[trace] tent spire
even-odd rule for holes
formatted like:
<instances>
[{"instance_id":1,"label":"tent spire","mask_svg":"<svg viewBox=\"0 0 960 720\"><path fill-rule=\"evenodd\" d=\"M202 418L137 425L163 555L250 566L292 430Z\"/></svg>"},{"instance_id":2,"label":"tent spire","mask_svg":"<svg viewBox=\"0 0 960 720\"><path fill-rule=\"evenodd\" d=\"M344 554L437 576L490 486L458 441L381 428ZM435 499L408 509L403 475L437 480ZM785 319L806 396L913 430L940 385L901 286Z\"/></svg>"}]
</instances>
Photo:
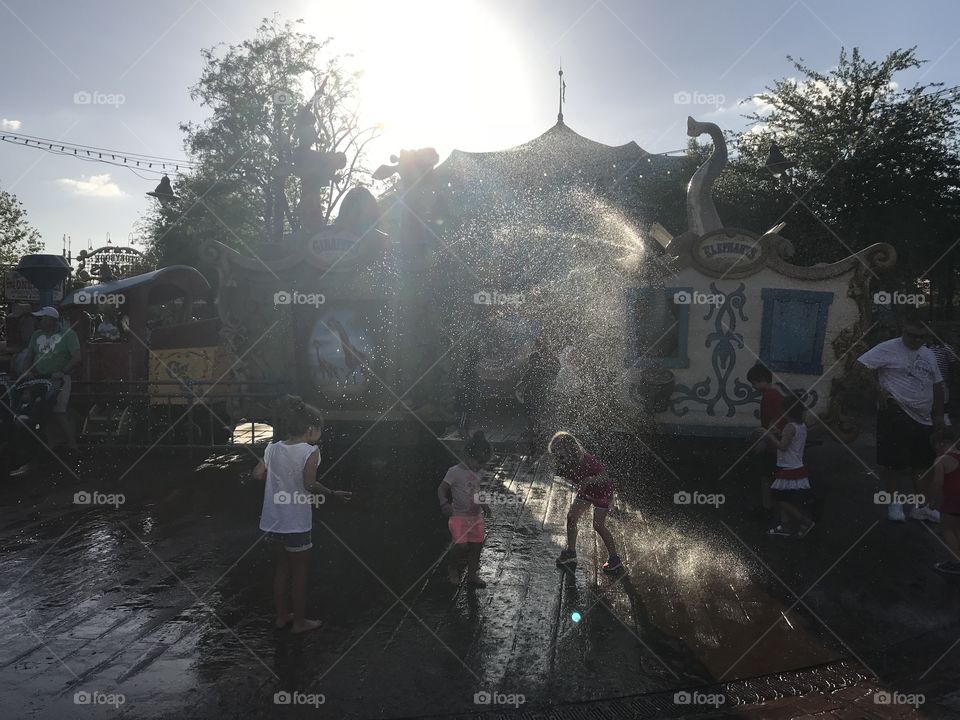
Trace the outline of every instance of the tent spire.
<instances>
[{"instance_id":1,"label":"tent spire","mask_svg":"<svg viewBox=\"0 0 960 720\"><path fill-rule=\"evenodd\" d=\"M562 59L561 57L559 72L559 101L558 124L563 124L563 116L562 109L565 98L565 89L566 85L563 80Z\"/></svg>"}]
</instances>

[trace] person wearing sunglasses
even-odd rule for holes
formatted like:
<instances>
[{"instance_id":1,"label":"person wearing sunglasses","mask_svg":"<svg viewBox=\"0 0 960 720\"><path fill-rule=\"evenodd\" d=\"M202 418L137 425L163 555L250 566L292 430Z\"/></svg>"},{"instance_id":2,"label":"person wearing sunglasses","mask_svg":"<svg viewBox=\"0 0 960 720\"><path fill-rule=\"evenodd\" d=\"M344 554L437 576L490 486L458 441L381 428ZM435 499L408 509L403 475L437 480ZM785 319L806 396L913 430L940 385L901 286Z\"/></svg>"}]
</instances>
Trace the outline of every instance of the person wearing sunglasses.
<instances>
[{"instance_id":1,"label":"person wearing sunglasses","mask_svg":"<svg viewBox=\"0 0 960 720\"><path fill-rule=\"evenodd\" d=\"M917 505L909 512L912 519L940 522L939 512L927 505L925 488L928 474L936 454L931 441L933 430L944 428L944 382L933 351L924 345L930 335L919 315L910 312L901 319L902 336L878 344L858 358L859 363L875 372L879 389L876 435L877 457L888 498L888 519L900 522L906 521L903 504L899 501L898 491L909 476L919 494Z\"/></svg>"}]
</instances>

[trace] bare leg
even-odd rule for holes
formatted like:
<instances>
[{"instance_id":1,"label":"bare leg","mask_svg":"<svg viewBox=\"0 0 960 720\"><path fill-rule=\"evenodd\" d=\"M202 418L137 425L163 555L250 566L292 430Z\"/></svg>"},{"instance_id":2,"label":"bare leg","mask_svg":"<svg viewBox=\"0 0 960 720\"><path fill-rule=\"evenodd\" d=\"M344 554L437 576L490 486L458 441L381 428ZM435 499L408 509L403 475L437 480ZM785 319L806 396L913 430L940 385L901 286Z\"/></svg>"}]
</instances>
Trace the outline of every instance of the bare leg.
<instances>
[{"instance_id":1,"label":"bare leg","mask_svg":"<svg viewBox=\"0 0 960 720\"><path fill-rule=\"evenodd\" d=\"M883 480L885 490L892 496L898 491L902 478L903 472L898 469L887 467L881 467L880 472L881 479Z\"/></svg>"},{"instance_id":2,"label":"bare leg","mask_svg":"<svg viewBox=\"0 0 960 720\"><path fill-rule=\"evenodd\" d=\"M578 523L581 517L590 505L587 501L575 499L568 512L566 521L567 533L567 550L575 552L578 532Z\"/></svg>"},{"instance_id":3,"label":"bare leg","mask_svg":"<svg viewBox=\"0 0 960 720\"><path fill-rule=\"evenodd\" d=\"M767 477L762 477L760 480L760 486L762 507L767 511L772 510L774 506L772 498L772 494L770 486L772 481Z\"/></svg>"},{"instance_id":4,"label":"bare leg","mask_svg":"<svg viewBox=\"0 0 960 720\"><path fill-rule=\"evenodd\" d=\"M276 627L282 627L286 625L290 611L290 564L287 557L289 554L282 545L278 544L275 551L276 559L276 566L274 578L273 590L276 613Z\"/></svg>"},{"instance_id":5,"label":"bare leg","mask_svg":"<svg viewBox=\"0 0 960 720\"><path fill-rule=\"evenodd\" d=\"M460 579L460 570L467 552L467 543L460 543L453 546L448 552L448 562L447 564L448 578L451 584L459 585Z\"/></svg>"},{"instance_id":6,"label":"bare leg","mask_svg":"<svg viewBox=\"0 0 960 720\"><path fill-rule=\"evenodd\" d=\"M617 552L614 540L612 534L605 524L609 510L595 507L593 514L593 527L603 541L610 556L616 556Z\"/></svg>"},{"instance_id":7,"label":"bare leg","mask_svg":"<svg viewBox=\"0 0 960 720\"><path fill-rule=\"evenodd\" d=\"M932 467L924 471L915 473L913 477L915 491L924 497L924 502L917 502L917 507L926 506L930 506L931 493L933 477L933 469Z\"/></svg>"},{"instance_id":8,"label":"bare leg","mask_svg":"<svg viewBox=\"0 0 960 720\"><path fill-rule=\"evenodd\" d=\"M483 545L482 543L468 543L467 554L467 564L468 580L476 581L479 580L479 572L481 552Z\"/></svg>"},{"instance_id":9,"label":"bare leg","mask_svg":"<svg viewBox=\"0 0 960 720\"><path fill-rule=\"evenodd\" d=\"M781 512L781 517L787 517L793 520L798 529L808 526L812 524L812 519L791 503L787 502L780 502Z\"/></svg>"},{"instance_id":10,"label":"bare leg","mask_svg":"<svg viewBox=\"0 0 960 720\"><path fill-rule=\"evenodd\" d=\"M291 591L293 615L293 632L297 633L309 631L319 627L319 621L307 619L305 617L307 582L307 578L309 566L309 551L287 552L291 570Z\"/></svg>"}]
</instances>

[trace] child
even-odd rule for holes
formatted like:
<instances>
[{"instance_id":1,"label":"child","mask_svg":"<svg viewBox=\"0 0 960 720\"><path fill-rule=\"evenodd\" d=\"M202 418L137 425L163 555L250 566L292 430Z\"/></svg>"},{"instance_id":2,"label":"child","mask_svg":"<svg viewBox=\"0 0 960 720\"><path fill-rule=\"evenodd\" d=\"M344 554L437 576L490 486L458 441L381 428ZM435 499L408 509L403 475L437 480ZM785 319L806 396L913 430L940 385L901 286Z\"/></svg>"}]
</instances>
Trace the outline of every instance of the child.
<instances>
[{"instance_id":1,"label":"child","mask_svg":"<svg viewBox=\"0 0 960 720\"><path fill-rule=\"evenodd\" d=\"M934 568L942 572L952 574L960 574L960 524L960 453L956 449L956 436L948 429L938 434L936 441L938 456L934 466L934 491L942 497L940 512L944 541L954 557L953 560L937 563Z\"/></svg>"},{"instance_id":2,"label":"child","mask_svg":"<svg viewBox=\"0 0 960 720\"><path fill-rule=\"evenodd\" d=\"M780 524L767 531L769 535L803 538L809 533L815 523L801 508L809 505L812 497L807 470L804 465L803 457L807 434L807 429L804 420L805 406L798 396L789 398L785 416L787 421L777 439L773 436L776 431L774 427L767 431L777 449L777 467L771 489L773 498L776 502L780 513Z\"/></svg>"},{"instance_id":3,"label":"child","mask_svg":"<svg viewBox=\"0 0 960 720\"><path fill-rule=\"evenodd\" d=\"M594 505L593 526L605 544L609 557L601 569L607 574L617 574L623 569L612 535L605 525L613 495L613 483L596 457L588 453L576 437L568 432L562 431L556 433L549 442L548 453L556 459L556 473L570 482L579 490L567 514L567 545L558 558L558 564L573 567L576 563L576 543L579 519L590 505Z\"/></svg>"},{"instance_id":4,"label":"child","mask_svg":"<svg viewBox=\"0 0 960 720\"><path fill-rule=\"evenodd\" d=\"M448 554L448 578L451 584L459 585L460 578L459 570L466 556L468 586L479 588L486 587L486 583L479 577L480 556L484 540L485 528L484 515L489 515L489 506L479 501L480 481L477 471L484 466L491 456L491 448L482 431L476 431L466 442L464 450L465 457L464 461L450 468L439 485L437 491L441 511L448 519L448 525L454 546Z\"/></svg>"},{"instance_id":5,"label":"child","mask_svg":"<svg viewBox=\"0 0 960 720\"><path fill-rule=\"evenodd\" d=\"M773 374L767 367L759 361L747 371L746 378L753 388L761 393L760 408L760 417L761 427L756 430L754 436L755 440L772 428L781 431L786 423L786 419L783 414L783 396L777 388L773 386ZM759 469L762 510L766 517L774 507L771 492L771 484L776 471L777 449L771 440L764 440L757 445L761 460Z\"/></svg>"},{"instance_id":6,"label":"child","mask_svg":"<svg viewBox=\"0 0 960 720\"><path fill-rule=\"evenodd\" d=\"M273 588L276 611L276 628L281 629L292 621L292 632L301 633L316 629L321 622L305 618L307 576L309 557L307 551L311 548L312 510L309 493L320 493L349 500L352 493L331 490L315 480L320 456L319 449L315 445L321 434L323 422L320 412L295 396L287 396L285 403L285 427L289 436L286 440L269 444L265 451L263 460L254 468L253 475L258 480L266 479L260 525L260 529L266 532L266 540L275 545L277 563Z\"/></svg>"}]
</instances>

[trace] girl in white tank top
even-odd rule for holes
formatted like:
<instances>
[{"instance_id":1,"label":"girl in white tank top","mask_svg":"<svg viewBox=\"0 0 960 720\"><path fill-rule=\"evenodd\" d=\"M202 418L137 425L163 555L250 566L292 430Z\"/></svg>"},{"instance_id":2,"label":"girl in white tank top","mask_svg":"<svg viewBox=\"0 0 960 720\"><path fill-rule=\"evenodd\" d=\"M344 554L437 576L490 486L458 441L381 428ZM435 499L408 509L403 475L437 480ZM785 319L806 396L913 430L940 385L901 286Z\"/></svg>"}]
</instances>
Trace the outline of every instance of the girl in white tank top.
<instances>
[{"instance_id":1,"label":"girl in white tank top","mask_svg":"<svg viewBox=\"0 0 960 720\"><path fill-rule=\"evenodd\" d=\"M812 501L808 475L803 458L807 435L807 430L804 420L805 406L799 398L794 397L788 401L785 414L788 421L774 442L777 449L777 468L771 488L773 498L779 507L781 522L777 527L768 530L768 535L802 538L814 527L814 521L805 509Z\"/></svg>"}]
</instances>

